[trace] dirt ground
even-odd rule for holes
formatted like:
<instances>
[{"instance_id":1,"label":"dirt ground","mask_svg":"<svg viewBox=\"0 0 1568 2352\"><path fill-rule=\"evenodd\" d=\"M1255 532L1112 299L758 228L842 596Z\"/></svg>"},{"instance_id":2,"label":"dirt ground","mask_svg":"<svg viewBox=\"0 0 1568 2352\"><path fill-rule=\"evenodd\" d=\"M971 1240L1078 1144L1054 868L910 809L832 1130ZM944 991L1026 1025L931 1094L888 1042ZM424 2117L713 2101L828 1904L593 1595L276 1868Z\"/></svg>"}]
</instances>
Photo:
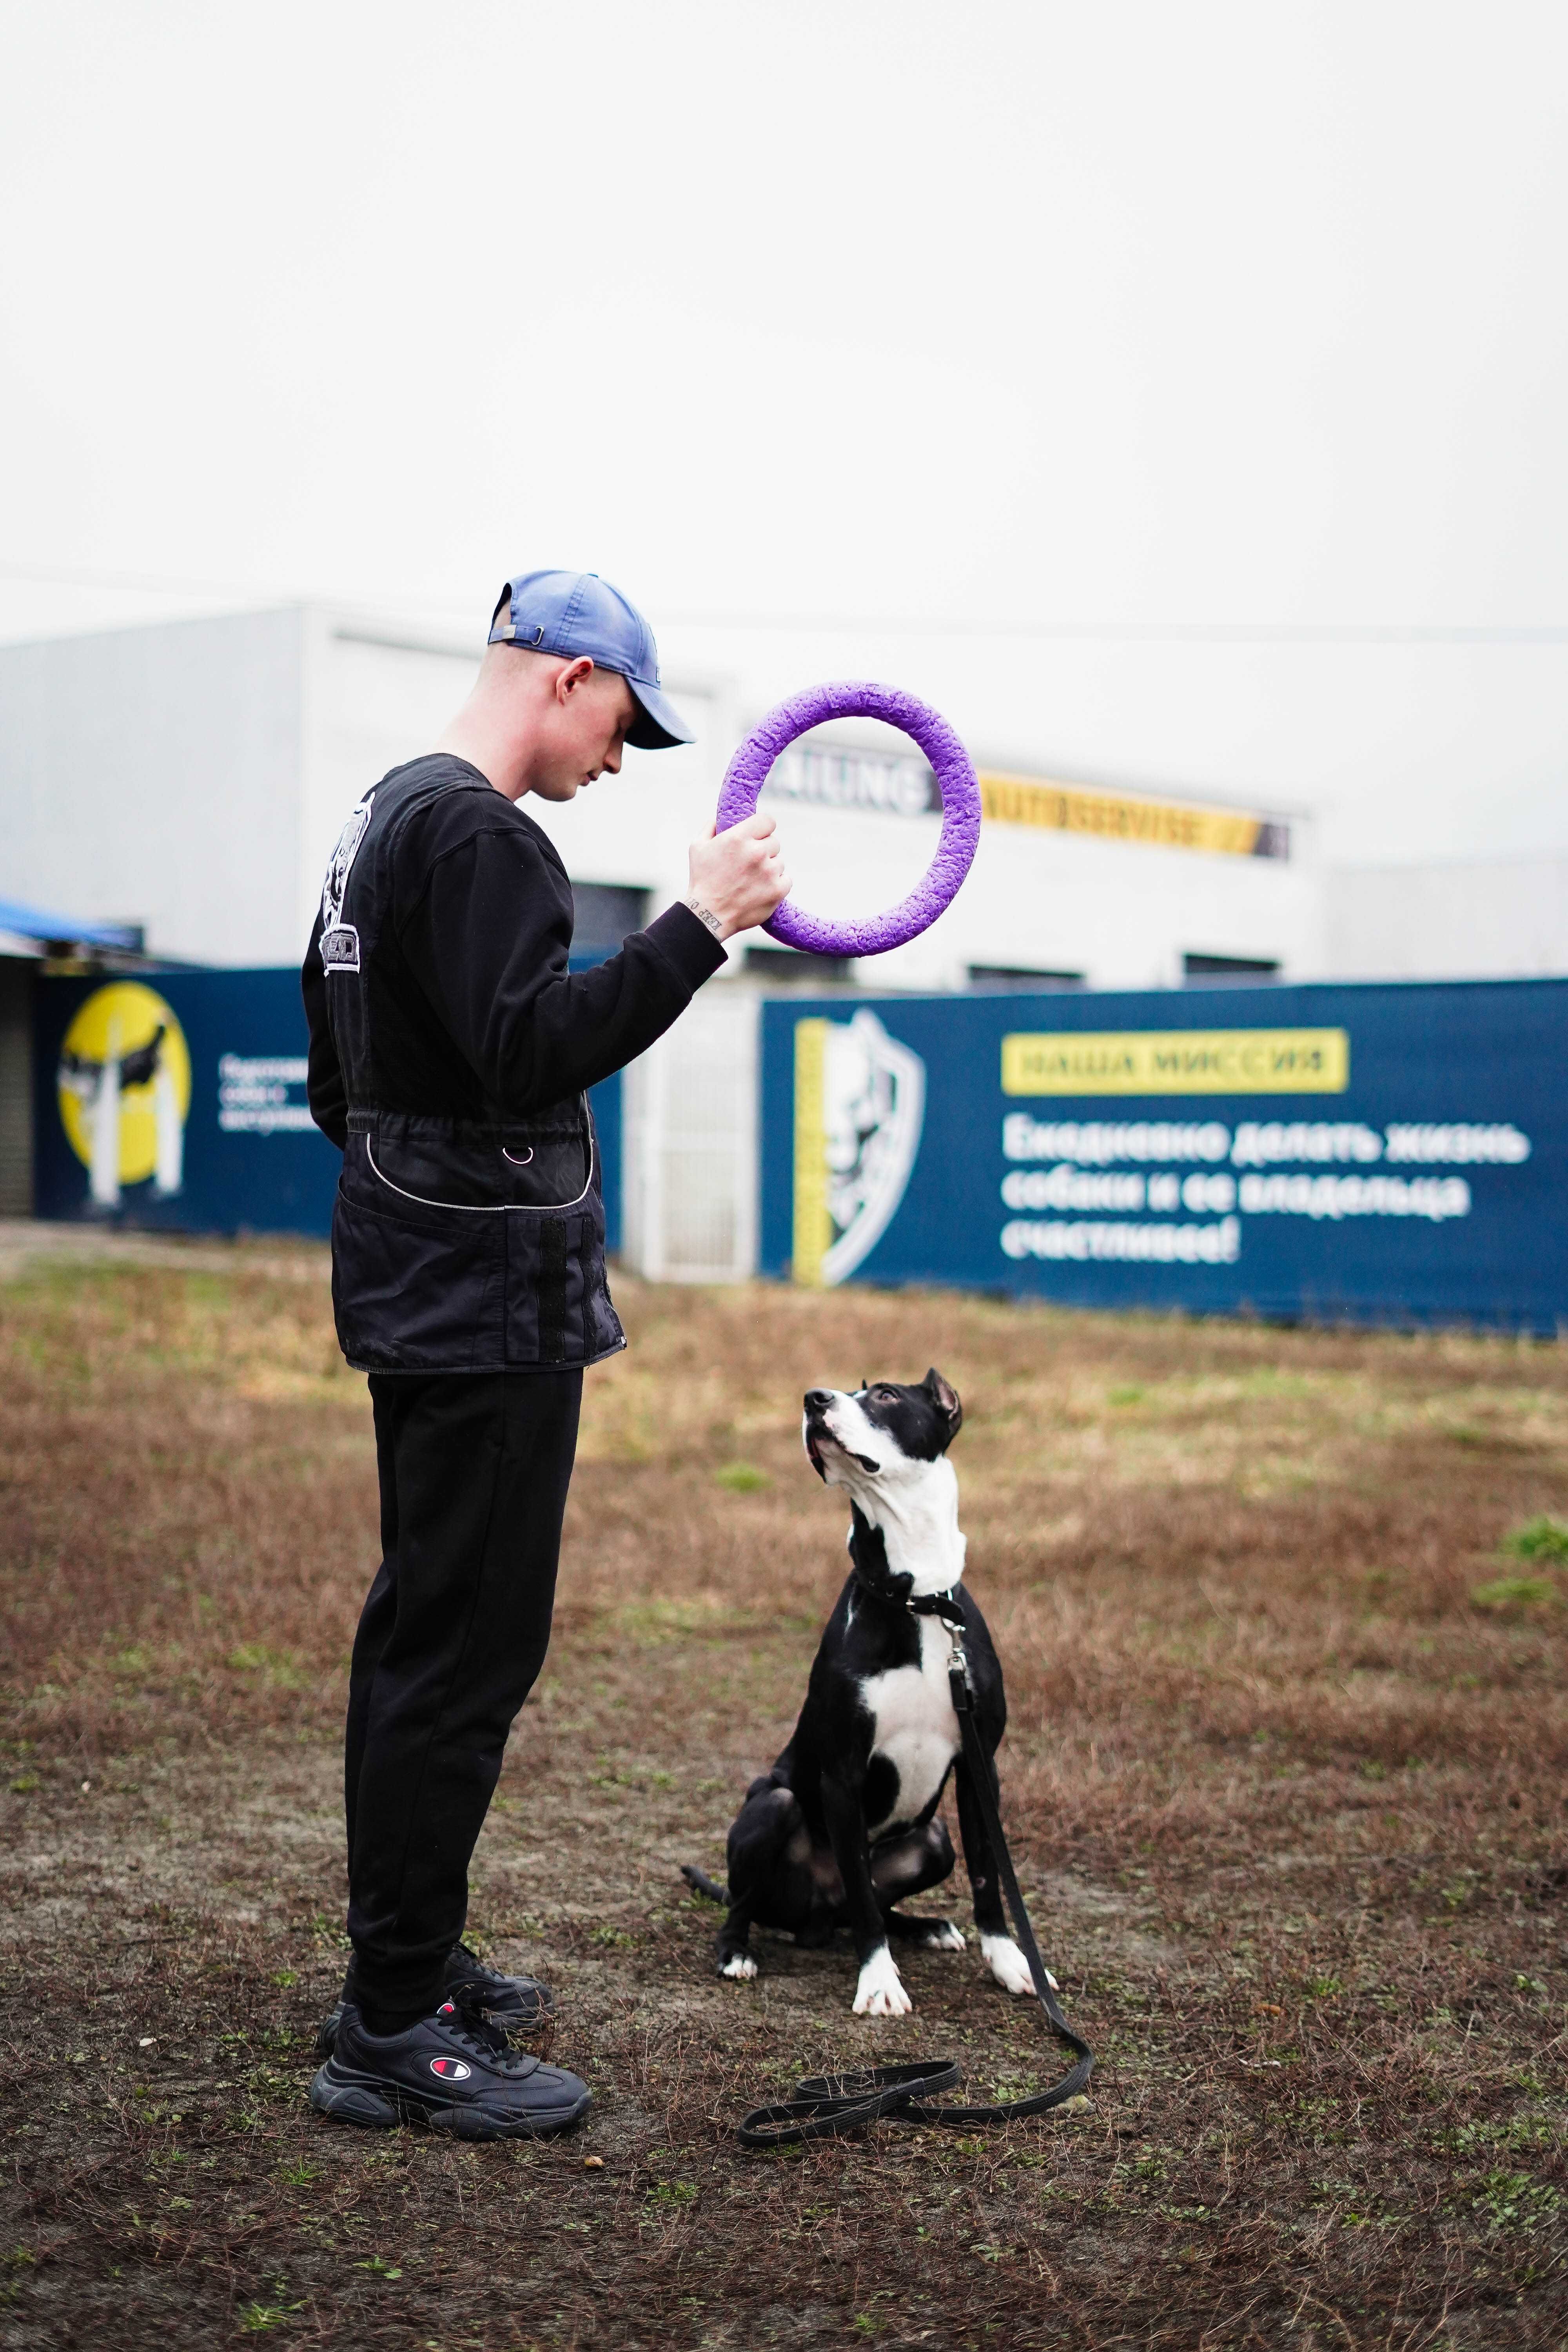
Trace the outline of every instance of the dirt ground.
<instances>
[{"instance_id":1,"label":"dirt ground","mask_svg":"<svg viewBox=\"0 0 1568 2352\"><path fill-rule=\"evenodd\" d=\"M332 1344L322 1254L301 1247L86 1246L38 1255L14 1234L0 1254L0 1602L5 1613L0 1924L9 2052L0 2227L0 2346L187 2347L258 2336L409 2352L558 2347L1270 2347L1473 2352L1568 2344L1568 1841L1563 1640L1568 1510L1568 1365L1559 1346L1068 1315L939 1296L618 1287L632 1351L591 1376L552 1656L519 1726L473 1874L472 1931L490 1956L550 1976L561 2004L546 2045L595 2084L594 2116L564 2143L480 2147L325 2126L306 2106L312 2035L343 1967L336 1742L349 1639L376 1553L368 1399ZM910 1960L911 2018L855 2021L851 1955L766 1942L755 1987L714 1979L712 1908L685 1894L677 1864L717 1866L737 1796L785 1738L844 1560L842 1507L808 1473L795 1431L805 1386L920 1375L933 1361L960 1387L968 1419L956 1448L970 1568L1009 1678L1003 1801L1042 1942L1100 2063L1087 2111L964 2136L897 2126L789 2155L747 2155L731 2136L742 2110L824 2066L951 2053L978 2095L1051 2079L1058 2053L967 1952Z\"/></svg>"}]
</instances>

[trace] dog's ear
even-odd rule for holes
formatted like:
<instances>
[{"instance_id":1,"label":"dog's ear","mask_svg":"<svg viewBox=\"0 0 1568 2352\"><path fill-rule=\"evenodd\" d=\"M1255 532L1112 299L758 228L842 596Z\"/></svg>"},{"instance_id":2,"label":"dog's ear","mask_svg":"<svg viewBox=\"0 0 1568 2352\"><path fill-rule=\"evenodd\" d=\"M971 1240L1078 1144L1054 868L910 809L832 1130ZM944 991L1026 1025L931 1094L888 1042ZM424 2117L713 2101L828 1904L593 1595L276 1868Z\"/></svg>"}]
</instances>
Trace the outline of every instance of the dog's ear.
<instances>
[{"instance_id":1,"label":"dog's ear","mask_svg":"<svg viewBox=\"0 0 1568 2352\"><path fill-rule=\"evenodd\" d=\"M931 1367L922 1384L949 1423L949 1440L957 1433L963 1420L963 1409L957 1392L935 1367Z\"/></svg>"}]
</instances>

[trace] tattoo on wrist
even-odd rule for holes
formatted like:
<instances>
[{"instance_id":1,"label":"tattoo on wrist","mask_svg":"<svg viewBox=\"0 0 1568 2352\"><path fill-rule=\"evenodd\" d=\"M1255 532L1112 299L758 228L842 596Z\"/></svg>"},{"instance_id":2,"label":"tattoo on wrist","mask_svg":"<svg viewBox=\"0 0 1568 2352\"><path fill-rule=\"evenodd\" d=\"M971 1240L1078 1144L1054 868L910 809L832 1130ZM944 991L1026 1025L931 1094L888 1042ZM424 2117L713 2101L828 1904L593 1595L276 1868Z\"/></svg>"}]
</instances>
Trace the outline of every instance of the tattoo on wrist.
<instances>
[{"instance_id":1,"label":"tattoo on wrist","mask_svg":"<svg viewBox=\"0 0 1568 2352\"><path fill-rule=\"evenodd\" d=\"M717 940L722 941L723 929L719 918L696 897L689 897L685 902L688 908L709 930Z\"/></svg>"}]
</instances>

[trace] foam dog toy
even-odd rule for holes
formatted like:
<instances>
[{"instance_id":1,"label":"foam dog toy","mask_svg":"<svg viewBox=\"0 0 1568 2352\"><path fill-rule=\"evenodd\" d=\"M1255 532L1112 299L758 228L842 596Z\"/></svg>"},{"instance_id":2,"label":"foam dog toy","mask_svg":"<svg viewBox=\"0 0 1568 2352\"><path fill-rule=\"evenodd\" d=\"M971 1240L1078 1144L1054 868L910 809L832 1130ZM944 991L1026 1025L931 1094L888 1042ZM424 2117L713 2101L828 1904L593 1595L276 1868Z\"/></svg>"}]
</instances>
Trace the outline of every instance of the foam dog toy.
<instances>
[{"instance_id":1,"label":"foam dog toy","mask_svg":"<svg viewBox=\"0 0 1568 2352\"><path fill-rule=\"evenodd\" d=\"M752 814L761 789L778 755L797 737L829 719L862 716L883 720L909 735L925 751L936 778L942 805L942 828L937 849L924 877L905 898L876 916L856 922L833 923L784 901L763 928L773 939L797 949L837 957L863 957L888 951L919 936L948 907L966 877L977 846L982 810L975 771L957 734L938 712L901 689L869 682L828 682L803 691L772 709L739 747L725 775L715 818L719 831L726 830Z\"/></svg>"}]
</instances>

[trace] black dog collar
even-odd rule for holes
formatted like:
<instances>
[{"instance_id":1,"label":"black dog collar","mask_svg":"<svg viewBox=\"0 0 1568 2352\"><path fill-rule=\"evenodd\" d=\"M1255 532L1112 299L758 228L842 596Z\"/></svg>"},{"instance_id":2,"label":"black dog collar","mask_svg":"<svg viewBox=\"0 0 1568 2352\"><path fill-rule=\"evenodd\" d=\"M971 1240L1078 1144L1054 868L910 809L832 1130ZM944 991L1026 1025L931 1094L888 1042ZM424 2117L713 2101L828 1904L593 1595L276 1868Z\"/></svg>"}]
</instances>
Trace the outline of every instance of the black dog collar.
<instances>
[{"instance_id":1,"label":"black dog collar","mask_svg":"<svg viewBox=\"0 0 1568 2352\"><path fill-rule=\"evenodd\" d=\"M913 1614L936 1617L951 1628L962 1630L964 1622L957 1589L953 1587L938 1593L908 1596L905 1605Z\"/></svg>"},{"instance_id":2,"label":"black dog collar","mask_svg":"<svg viewBox=\"0 0 1568 2352\"><path fill-rule=\"evenodd\" d=\"M925 1594L900 1594L882 1589L857 1570L855 1580L869 1596L885 1602L892 1601L915 1615L936 1617L952 1630L963 1632L964 1622L956 1586L939 1592Z\"/></svg>"}]
</instances>

